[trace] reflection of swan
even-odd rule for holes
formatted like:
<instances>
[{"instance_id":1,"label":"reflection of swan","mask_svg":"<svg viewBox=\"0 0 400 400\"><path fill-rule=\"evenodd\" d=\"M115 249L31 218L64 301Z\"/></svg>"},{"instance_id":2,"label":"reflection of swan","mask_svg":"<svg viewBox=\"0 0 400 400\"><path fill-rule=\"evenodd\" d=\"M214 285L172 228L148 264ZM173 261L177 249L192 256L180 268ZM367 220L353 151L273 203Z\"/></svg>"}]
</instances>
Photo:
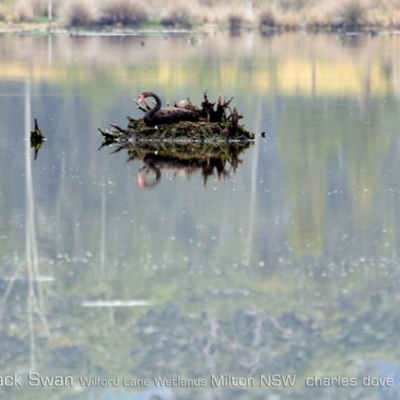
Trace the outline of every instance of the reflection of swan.
<instances>
[{"instance_id":1,"label":"reflection of swan","mask_svg":"<svg viewBox=\"0 0 400 400\"><path fill-rule=\"evenodd\" d=\"M161 172L159 168L157 166L155 162L156 162L157 157L154 153L149 153L144 157L143 161L145 165L141 168L139 169L138 174L138 179L139 185L143 188L149 188L155 186L159 181L161 177ZM145 177L142 173L142 171L144 171L146 176L150 171L155 171L155 178L154 182L149 183L145 178Z\"/></svg>"},{"instance_id":2,"label":"reflection of swan","mask_svg":"<svg viewBox=\"0 0 400 400\"><path fill-rule=\"evenodd\" d=\"M182 160L176 157L158 155L154 153L148 153L143 159L144 166L138 170L138 180L140 187L147 188L155 186L159 181L161 177L161 169L171 172L175 174L179 173L183 173L186 175L190 175L199 169L198 160L192 160L190 159L186 160ZM146 175L151 171L155 173L155 178L154 182L148 182L142 172Z\"/></svg>"},{"instance_id":3,"label":"reflection of swan","mask_svg":"<svg viewBox=\"0 0 400 400\"><path fill-rule=\"evenodd\" d=\"M143 119L147 126L156 126L157 124L161 124L176 123L182 121L200 121L200 115L196 111L192 110L185 109L180 107L171 107L161 108L161 100L155 93L151 92L145 92L140 95L138 102L142 101L148 97L153 97L156 101L156 105L144 115Z\"/></svg>"},{"instance_id":4,"label":"reflection of swan","mask_svg":"<svg viewBox=\"0 0 400 400\"><path fill-rule=\"evenodd\" d=\"M238 157L232 154L230 159L224 160L220 157L203 157L199 158L195 157L189 158L181 158L174 156L158 155L155 153L149 153L144 156L143 160L144 166L138 170L137 178L140 186L143 188L148 188L153 187L158 184L161 178L162 171L181 175L190 176L195 172L200 170L204 178L204 184L205 186L209 176L213 175L215 168L218 175L218 179L225 178L230 176L230 172L225 169L226 163L228 161L234 173L238 165L241 161ZM147 175L151 172L155 173L153 180L147 179Z\"/></svg>"}]
</instances>

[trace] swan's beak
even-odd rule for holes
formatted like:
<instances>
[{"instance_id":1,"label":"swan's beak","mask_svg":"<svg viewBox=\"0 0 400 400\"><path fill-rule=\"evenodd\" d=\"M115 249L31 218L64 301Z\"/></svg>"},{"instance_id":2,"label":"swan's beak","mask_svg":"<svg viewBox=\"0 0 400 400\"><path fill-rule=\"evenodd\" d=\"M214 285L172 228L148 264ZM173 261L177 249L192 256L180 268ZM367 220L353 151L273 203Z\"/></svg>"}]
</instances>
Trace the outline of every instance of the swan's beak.
<instances>
[{"instance_id":1,"label":"swan's beak","mask_svg":"<svg viewBox=\"0 0 400 400\"><path fill-rule=\"evenodd\" d=\"M144 100L144 96L142 95L140 95L138 99L138 102L140 102Z\"/></svg>"}]
</instances>

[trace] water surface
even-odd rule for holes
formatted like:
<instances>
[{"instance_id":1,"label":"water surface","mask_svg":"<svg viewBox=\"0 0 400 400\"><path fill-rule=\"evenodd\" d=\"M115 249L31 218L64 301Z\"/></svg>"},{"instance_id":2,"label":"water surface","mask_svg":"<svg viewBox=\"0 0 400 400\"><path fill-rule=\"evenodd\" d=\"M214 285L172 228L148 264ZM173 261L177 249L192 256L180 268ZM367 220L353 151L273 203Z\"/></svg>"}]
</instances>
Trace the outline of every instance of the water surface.
<instances>
[{"instance_id":1,"label":"water surface","mask_svg":"<svg viewBox=\"0 0 400 400\"><path fill-rule=\"evenodd\" d=\"M154 394L164 399L353 398L387 399L399 397L399 308L400 144L398 136L400 79L399 36L384 34L377 37L291 34L268 36L247 32L235 37L226 34L113 37L1 35L0 40L0 129L1 279L1 376L21 375L22 386L0 387L1 398L108 399L149 399ZM140 158L132 159L126 150L110 155L114 148L101 148L101 135L96 128L107 128L109 121L126 127L126 116L141 117L132 99L148 89L158 93L165 104L188 98L199 104L205 89L211 99L233 96L247 129L257 134L257 142L239 155L235 167L224 159L224 170L205 176L201 167L190 172L164 169L156 186L142 188L137 171L144 166ZM35 160L28 138L36 117L47 139ZM36 387L38 376L61 379L39 383L46 388Z\"/></svg>"}]
</instances>

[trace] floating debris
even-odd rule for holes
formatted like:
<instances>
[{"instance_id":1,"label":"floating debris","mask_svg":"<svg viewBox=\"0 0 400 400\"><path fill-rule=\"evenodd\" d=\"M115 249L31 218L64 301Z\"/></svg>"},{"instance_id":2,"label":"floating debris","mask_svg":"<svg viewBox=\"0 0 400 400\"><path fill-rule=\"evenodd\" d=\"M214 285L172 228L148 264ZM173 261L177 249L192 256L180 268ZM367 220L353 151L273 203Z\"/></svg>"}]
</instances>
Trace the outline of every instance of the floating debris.
<instances>
[{"instance_id":1,"label":"floating debris","mask_svg":"<svg viewBox=\"0 0 400 400\"><path fill-rule=\"evenodd\" d=\"M84 307L130 307L145 306L149 306L152 304L150 301L142 300L134 300L128 301L116 300L114 301L86 301L82 303L83 308Z\"/></svg>"},{"instance_id":2,"label":"floating debris","mask_svg":"<svg viewBox=\"0 0 400 400\"><path fill-rule=\"evenodd\" d=\"M33 131L31 131L30 142L31 142L31 146L35 151L34 155L35 154L34 158L36 161L38 153L41 147L42 147L45 140L45 137L43 133L40 129L38 125L37 119L35 117L34 122L35 120L35 126Z\"/></svg>"}]
</instances>

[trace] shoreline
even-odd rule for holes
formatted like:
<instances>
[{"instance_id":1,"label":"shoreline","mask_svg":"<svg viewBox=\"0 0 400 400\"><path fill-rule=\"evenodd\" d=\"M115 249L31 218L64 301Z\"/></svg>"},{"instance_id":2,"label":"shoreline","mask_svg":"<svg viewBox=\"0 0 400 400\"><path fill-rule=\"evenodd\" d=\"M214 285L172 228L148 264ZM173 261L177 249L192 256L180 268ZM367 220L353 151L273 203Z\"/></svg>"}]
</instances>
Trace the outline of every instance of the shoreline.
<instances>
[{"instance_id":1,"label":"shoreline","mask_svg":"<svg viewBox=\"0 0 400 400\"><path fill-rule=\"evenodd\" d=\"M12 23L0 23L0 35L10 34L29 35L50 35L90 36L121 37L127 36L140 37L189 34L195 35L199 34L226 33L237 35L248 32L259 32L263 35L269 35L299 32L309 34L342 34L346 35L369 34L373 35L384 34L396 35L400 33L400 29L378 28L367 25L363 27L353 28L340 28L336 29L328 28L318 28L296 27L298 28L273 27L265 29L255 25L247 25L233 30L227 26L212 24L205 24L193 26L192 28L183 27L169 28L162 25L151 25L138 27L120 26L97 26L65 27L60 24L43 22L44 23L26 23L22 24Z\"/></svg>"}]
</instances>

